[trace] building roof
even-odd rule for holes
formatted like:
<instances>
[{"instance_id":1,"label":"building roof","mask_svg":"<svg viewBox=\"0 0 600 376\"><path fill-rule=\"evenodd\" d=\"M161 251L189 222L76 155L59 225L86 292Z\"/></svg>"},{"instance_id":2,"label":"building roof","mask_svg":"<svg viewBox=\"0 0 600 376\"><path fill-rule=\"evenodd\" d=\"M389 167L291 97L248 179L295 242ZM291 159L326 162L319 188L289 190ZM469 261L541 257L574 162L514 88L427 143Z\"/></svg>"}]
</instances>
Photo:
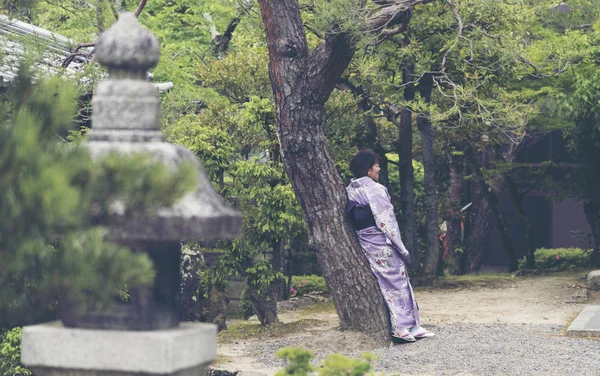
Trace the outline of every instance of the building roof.
<instances>
[{"instance_id":1,"label":"building roof","mask_svg":"<svg viewBox=\"0 0 600 376\"><path fill-rule=\"evenodd\" d=\"M62 67L62 63L71 55L71 51L76 47L78 43L64 36L15 19L11 19L5 15L0 15L0 86L4 86L16 76L20 61L25 53L24 42L31 41L33 46L37 47L41 58L36 60L35 68L42 72L54 75L66 70L67 74L74 74L82 70L86 62L84 56L76 56L66 69ZM154 84L160 92L171 90L174 85L170 82ZM84 54L90 52L90 48L84 47L79 50ZM148 79L152 80L152 75L148 72Z\"/></svg>"},{"instance_id":2,"label":"building roof","mask_svg":"<svg viewBox=\"0 0 600 376\"><path fill-rule=\"evenodd\" d=\"M0 15L0 39L2 58L0 65L0 85L4 85L12 80L16 75L19 63L25 52L24 42L27 40L31 41L34 46L40 47L41 59L36 62L36 68L44 72L52 74L58 74L62 69L62 63L67 57L71 55L71 51L78 43L63 36L24 22L15 19L11 19L4 15ZM78 57L65 69L69 72L74 73L82 69L85 62L83 57ZM89 52L89 49L82 51Z\"/></svg>"}]
</instances>

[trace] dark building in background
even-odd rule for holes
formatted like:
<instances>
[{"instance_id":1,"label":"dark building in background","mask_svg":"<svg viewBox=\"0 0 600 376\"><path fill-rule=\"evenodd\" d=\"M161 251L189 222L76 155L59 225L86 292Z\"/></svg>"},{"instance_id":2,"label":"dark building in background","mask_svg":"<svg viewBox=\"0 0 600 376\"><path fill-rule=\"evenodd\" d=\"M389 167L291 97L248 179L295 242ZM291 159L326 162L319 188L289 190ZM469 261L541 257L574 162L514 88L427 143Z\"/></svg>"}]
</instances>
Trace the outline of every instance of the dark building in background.
<instances>
[{"instance_id":1,"label":"dark building in background","mask_svg":"<svg viewBox=\"0 0 600 376\"><path fill-rule=\"evenodd\" d=\"M558 199L550 192L537 187L527 193L523 200L524 208L531 227L531 238L535 248L563 248L574 247L587 248L591 247L591 232L581 204L570 198ZM520 164L535 166L546 161L554 161L567 167L575 165L568 155L562 135L557 131L535 139L530 139L518 153L515 161ZM515 244L519 257L523 257L525 252L524 235L524 227L507 189L504 187L498 196L507 224L509 233ZM487 267L502 267L508 265L508 259L498 229L494 226L482 259L482 266ZM554 176L558 179L564 179L564 176Z\"/></svg>"}]
</instances>

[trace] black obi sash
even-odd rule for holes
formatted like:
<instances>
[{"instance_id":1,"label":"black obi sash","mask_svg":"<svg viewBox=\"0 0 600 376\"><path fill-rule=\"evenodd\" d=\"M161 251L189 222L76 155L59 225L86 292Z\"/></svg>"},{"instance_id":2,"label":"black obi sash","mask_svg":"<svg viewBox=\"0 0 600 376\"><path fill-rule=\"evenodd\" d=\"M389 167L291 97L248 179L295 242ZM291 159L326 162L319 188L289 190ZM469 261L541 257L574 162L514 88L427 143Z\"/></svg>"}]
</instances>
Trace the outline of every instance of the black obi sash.
<instances>
[{"instance_id":1,"label":"black obi sash","mask_svg":"<svg viewBox=\"0 0 600 376\"><path fill-rule=\"evenodd\" d=\"M370 206L358 206L353 203L348 203L348 211L350 218L350 220L356 232L370 227L376 226L375 220L372 212Z\"/></svg>"}]
</instances>

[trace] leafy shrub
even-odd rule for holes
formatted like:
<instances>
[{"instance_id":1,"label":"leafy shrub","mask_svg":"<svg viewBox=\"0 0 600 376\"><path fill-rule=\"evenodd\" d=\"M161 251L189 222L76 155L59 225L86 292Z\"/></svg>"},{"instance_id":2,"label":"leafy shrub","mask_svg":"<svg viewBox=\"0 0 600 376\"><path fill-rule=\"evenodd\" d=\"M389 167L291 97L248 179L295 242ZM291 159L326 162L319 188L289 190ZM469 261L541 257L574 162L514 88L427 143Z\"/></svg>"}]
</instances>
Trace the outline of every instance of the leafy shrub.
<instances>
[{"instance_id":1,"label":"leafy shrub","mask_svg":"<svg viewBox=\"0 0 600 376\"><path fill-rule=\"evenodd\" d=\"M344 375L361 376L367 374L372 368L372 362L377 359L375 355L371 353L366 353L362 354L362 359L354 359L348 358L340 354L332 354L326 357L318 368L311 365L310 361L313 357L313 353L304 349L292 347L286 347L276 352L276 356L287 361L288 365L283 369L277 372L275 376L284 376L288 375L299 376L309 375L316 370L320 375Z\"/></svg>"},{"instance_id":2,"label":"leafy shrub","mask_svg":"<svg viewBox=\"0 0 600 376\"><path fill-rule=\"evenodd\" d=\"M292 283L290 287L290 296L301 296L313 292L329 292L323 277L314 275L306 275L304 276L292 276Z\"/></svg>"},{"instance_id":3,"label":"leafy shrub","mask_svg":"<svg viewBox=\"0 0 600 376\"><path fill-rule=\"evenodd\" d=\"M583 267L591 265L591 261L592 251L573 247L571 248L552 248L554 249L541 248L536 250L535 255L536 267L541 269L556 268L561 270L572 269L578 267ZM519 268L523 270L526 266L526 262L524 258L520 260Z\"/></svg>"},{"instance_id":4,"label":"leafy shrub","mask_svg":"<svg viewBox=\"0 0 600 376\"><path fill-rule=\"evenodd\" d=\"M22 331L20 327L16 327L0 335L0 375L21 376L27 376L31 375L31 372L20 364L21 343Z\"/></svg>"}]
</instances>

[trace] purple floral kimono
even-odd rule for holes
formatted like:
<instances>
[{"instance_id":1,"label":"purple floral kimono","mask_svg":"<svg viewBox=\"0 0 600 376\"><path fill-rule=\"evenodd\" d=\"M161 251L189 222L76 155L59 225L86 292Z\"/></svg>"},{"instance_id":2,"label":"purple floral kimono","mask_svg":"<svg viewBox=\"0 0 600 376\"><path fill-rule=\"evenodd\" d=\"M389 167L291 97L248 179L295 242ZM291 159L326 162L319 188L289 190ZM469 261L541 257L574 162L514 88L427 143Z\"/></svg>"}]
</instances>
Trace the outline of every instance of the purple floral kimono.
<instances>
[{"instance_id":1,"label":"purple floral kimono","mask_svg":"<svg viewBox=\"0 0 600 376\"><path fill-rule=\"evenodd\" d=\"M356 231L362 248L369 261L372 270L378 281L390 312L392 329L394 332L420 325L419 320L418 309L402 255L406 258L410 257L402 241L392 205L386 188L369 177L364 177L357 179L353 179L346 189L348 194L349 202L349 208L355 206L359 207L370 206L376 225Z\"/></svg>"}]
</instances>

